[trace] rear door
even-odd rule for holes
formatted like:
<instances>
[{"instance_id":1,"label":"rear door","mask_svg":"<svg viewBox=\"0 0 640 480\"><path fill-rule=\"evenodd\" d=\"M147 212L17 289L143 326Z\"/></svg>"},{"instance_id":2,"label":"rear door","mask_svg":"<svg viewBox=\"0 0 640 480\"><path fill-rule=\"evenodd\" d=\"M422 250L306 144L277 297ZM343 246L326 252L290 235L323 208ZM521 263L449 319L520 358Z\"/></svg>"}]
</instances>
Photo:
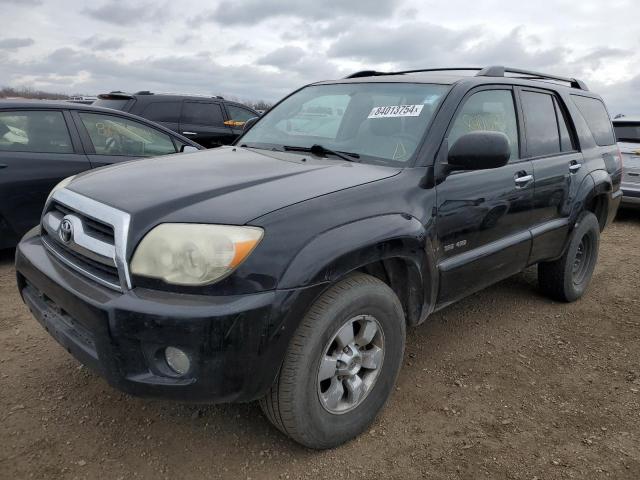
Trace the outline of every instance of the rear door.
<instances>
[{"instance_id":1,"label":"rear door","mask_svg":"<svg viewBox=\"0 0 640 480\"><path fill-rule=\"evenodd\" d=\"M149 103L139 112L134 112L138 115L149 120L157 123L177 133L180 133L180 118L183 101L173 100L171 101L157 101Z\"/></svg>"},{"instance_id":2,"label":"rear door","mask_svg":"<svg viewBox=\"0 0 640 480\"><path fill-rule=\"evenodd\" d=\"M523 112L525 140L525 156L532 161L535 193L533 209L531 214L532 248L530 263L558 256L563 248L569 226L568 222L572 201L584 175L582 170L583 156L578 149L573 126L570 121L563 100L552 91L524 87L518 89Z\"/></svg>"},{"instance_id":3,"label":"rear door","mask_svg":"<svg viewBox=\"0 0 640 480\"><path fill-rule=\"evenodd\" d=\"M220 102L189 100L183 102L179 132L196 142L208 148L216 147L222 145L227 145L233 142L235 135L231 127L225 124L224 112Z\"/></svg>"},{"instance_id":4,"label":"rear door","mask_svg":"<svg viewBox=\"0 0 640 480\"><path fill-rule=\"evenodd\" d=\"M73 111L73 117L76 123L88 157L93 167L97 167L141 157L157 156L177 153L178 148L170 135L147 124L116 115L99 112L83 111Z\"/></svg>"},{"instance_id":5,"label":"rear door","mask_svg":"<svg viewBox=\"0 0 640 480\"><path fill-rule=\"evenodd\" d=\"M90 164L82 149L78 136L67 110L31 109L0 110L0 248L8 247L16 243L27 230L38 224L45 201L52 188L64 178L81 172L90 168Z\"/></svg>"},{"instance_id":6,"label":"rear door","mask_svg":"<svg viewBox=\"0 0 640 480\"><path fill-rule=\"evenodd\" d=\"M521 137L519 130L520 121L516 107L513 89L509 86L490 86L477 89L468 94L459 108L447 135L448 145L452 146L456 140L466 133L480 130L499 131L505 133L509 139L511 147L511 157L508 164L502 167L484 170L451 172L436 188L437 206L436 229L438 240L440 282L439 305L446 304L520 271L526 266L531 243L529 230L533 196L533 169L530 161L522 158L520 151Z\"/></svg>"}]
</instances>

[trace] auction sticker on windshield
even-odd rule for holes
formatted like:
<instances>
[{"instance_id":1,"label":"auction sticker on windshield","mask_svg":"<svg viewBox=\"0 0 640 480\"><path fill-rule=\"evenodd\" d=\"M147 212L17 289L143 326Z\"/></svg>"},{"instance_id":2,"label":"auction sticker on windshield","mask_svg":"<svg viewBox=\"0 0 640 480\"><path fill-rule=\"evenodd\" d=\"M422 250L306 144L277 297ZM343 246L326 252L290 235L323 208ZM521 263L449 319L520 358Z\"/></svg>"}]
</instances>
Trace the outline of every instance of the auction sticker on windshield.
<instances>
[{"instance_id":1,"label":"auction sticker on windshield","mask_svg":"<svg viewBox=\"0 0 640 480\"><path fill-rule=\"evenodd\" d=\"M382 118L405 117L415 117L419 116L424 105L420 104L418 105L383 106L374 107L371 111L367 118Z\"/></svg>"}]
</instances>

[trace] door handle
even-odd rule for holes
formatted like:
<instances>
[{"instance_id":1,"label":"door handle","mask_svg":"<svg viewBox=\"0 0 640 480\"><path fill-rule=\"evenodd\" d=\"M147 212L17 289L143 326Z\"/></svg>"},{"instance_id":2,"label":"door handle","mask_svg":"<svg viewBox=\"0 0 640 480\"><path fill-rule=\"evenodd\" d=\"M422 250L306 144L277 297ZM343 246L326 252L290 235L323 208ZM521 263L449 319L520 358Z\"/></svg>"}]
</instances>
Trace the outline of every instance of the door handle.
<instances>
[{"instance_id":1,"label":"door handle","mask_svg":"<svg viewBox=\"0 0 640 480\"><path fill-rule=\"evenodd\" d=\"M183 131L185 132L181 132L185 135L197 135L197 133L195 132L187 131Z\"/></svg>"},{"instance_id":2,"label":"door handle","mask_svg":"<svg viewBox=\"0 0 640 480\"><path fill-rule=\"evenodd\" d=\"M527 174L521 176L517 176L514 181L515 181L517 187L523 187L534 179L533 175Z\"/></svg>"},{"instance_id":3,"label":"door handle","mask_svg":"<svg viewBox=\"0 0 640 480\"><path fill-rule=\"evenodd\" d=\"M581 164L574 161L570 164L569 169L570 173L575 173L581 168Z\"/></svg>"},{"instance_id":4,"label":"door handle","mask_svg":"<svg viewBox=\"0 0 640 480\"><path fill-rule=\"evenodd\" d=\"M6 164L0 164L0 169L3 169L8 167L8 165Z\"/></svg>"}]
</instances>

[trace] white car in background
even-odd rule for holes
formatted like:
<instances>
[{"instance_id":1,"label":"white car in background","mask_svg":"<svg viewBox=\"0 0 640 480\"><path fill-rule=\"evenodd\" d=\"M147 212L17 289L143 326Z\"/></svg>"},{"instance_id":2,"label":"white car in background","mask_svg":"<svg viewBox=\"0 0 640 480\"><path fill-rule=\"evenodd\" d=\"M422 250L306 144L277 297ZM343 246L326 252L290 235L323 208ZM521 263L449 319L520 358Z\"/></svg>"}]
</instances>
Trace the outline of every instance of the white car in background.
<instances>
[{"instance_id":1,"label":"white car in background","mask_svg":"<svg viewBox=\"0 0 640 480\"><path fill-rule=\"evenodd\" d=\"M623 177L621 187L623 191L622 205L640 207L640 117L620 117L612 120L618 144L623 158Z\"/></svg>"}]
</instances>

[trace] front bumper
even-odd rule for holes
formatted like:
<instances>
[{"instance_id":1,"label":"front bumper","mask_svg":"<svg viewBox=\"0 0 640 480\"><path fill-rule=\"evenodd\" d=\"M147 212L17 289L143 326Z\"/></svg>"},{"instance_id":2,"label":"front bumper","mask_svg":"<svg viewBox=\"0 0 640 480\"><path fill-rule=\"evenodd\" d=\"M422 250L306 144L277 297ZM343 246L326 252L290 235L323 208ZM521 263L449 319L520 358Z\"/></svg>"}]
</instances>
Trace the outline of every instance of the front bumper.
<instances>
[{"instance_id":1,"label":"front bumper","mask_svg":"<svg viewBox=\"0 0 640 480\"><path fill-rule=\"evenodd\" d=\"M104 377L113 386L130 394L190 401L213 402L248 401L261 397L274 381L292 334L306 309L323 289L323 285L291 290L275 290L249 295L216 297L182 294L135 288L124 293L117 293L78 275L49 255L36 234L28 234L17 247L16 254L16 270L18 285L23 299L36 318L59 343L80 361ZM165 346L175 346L187 352L192 360L191 370L183 377L169 374L161 354Z\"/></svg>"}]
</instances>

